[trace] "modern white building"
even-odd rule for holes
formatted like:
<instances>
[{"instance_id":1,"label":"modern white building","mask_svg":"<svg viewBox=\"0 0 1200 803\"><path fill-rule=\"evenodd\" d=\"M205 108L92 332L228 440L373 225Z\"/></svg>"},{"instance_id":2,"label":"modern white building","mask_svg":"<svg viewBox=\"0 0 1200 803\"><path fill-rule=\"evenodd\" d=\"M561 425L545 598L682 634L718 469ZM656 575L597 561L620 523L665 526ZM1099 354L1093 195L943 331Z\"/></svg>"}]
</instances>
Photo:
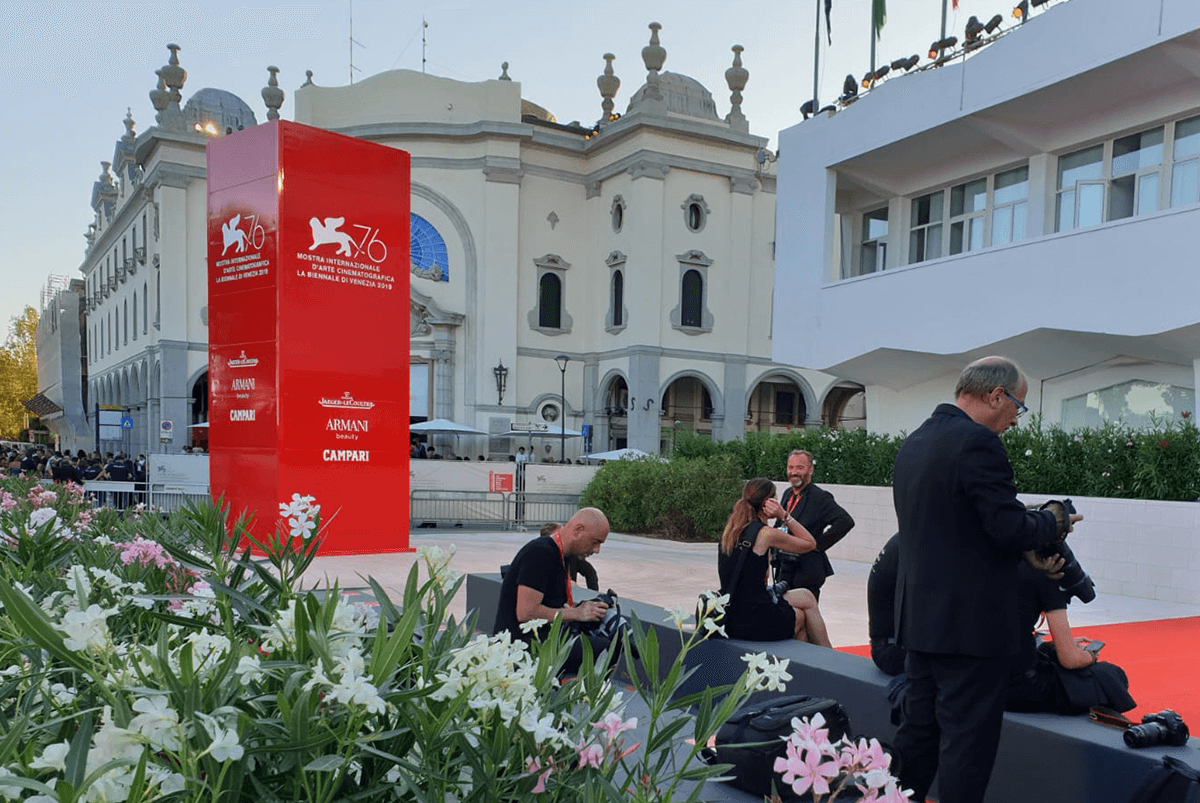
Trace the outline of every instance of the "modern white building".
<instances>
[{"instance_id":1,"label":"modern white building","mask_svg":"<svg viewBox=\"0 0 1200 803\"><path fill-rule=\"evenodd\" d=\"M1194 412L1200 367L1200 4L1193 0L1074 0L1044 6L1021 25L1012 20L967 55L915 73L896 75L852 102L780 133L774 359L821 369L866 386L866 418L872 431L912 431L939 402L950 399L957 374L969 360L995 352L1015 357L1032 377L1027 404L1047 422L1071 428L1120 419L1135 425Z\"/></svg>"},{"instance_id":2,"label":"modern white building","mask_svg":"<svg viewBox=\"0 0 1200 803\"><path fill-rule=\"evenodd\" d=\"M405 149L412 154L411 412L415 420L447 418L488 431L490 438L441 437L438 451L505 458L525 440L502 436L514 426L545 425L548 434L532 442L539 459L559 458L556 430L589 431L592 452L628 446L659 453L680 427L721 439L739 438L747 431L821 424L861 426L861 388L772 359L775 210L774 157L740 110L749 77L739 45L723 55L730 100L723 114L710 91L684 74L662 70L668 54L654 23L626 101L613 54L597 55L598 78L580 77L581 92L595 92L597 122L559 124L550 112L522 97L522 86L507 75L473 84L405 70L384 73L343 87L321 87L310 78L295 93L295 121ZM158 123L139 136L132 120L92 190L95 213L84 264L88 398L128 409L135 422L133 451L179 450L188 440L185 428L207 419L207 331L204 143L211 137L257 122L245 103L222 90L202 89L183 103L184 71L174 45L152 94ZM283 101L273 73L263 95L272 116ZM583 454L585 440L574 437L565 444L568 460Z\"/></svg>"}]
</instances>

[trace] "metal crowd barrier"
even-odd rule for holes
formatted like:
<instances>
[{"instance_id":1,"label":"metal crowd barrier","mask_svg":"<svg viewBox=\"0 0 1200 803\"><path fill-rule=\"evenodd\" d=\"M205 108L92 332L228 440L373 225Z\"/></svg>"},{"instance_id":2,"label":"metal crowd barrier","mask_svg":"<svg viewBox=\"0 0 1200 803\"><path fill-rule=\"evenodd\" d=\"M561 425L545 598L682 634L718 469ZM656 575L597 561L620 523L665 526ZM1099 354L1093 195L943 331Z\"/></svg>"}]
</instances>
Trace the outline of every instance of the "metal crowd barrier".
<instances>
[{"instance_id":1,"label":"metal crowd barrier","mask_svg":"<svg viewBox=\"0 0 1200 803\"><path fill-rule=\"evenodd\" d=\"M205 485L173 485L149 484L149 505L153 508L169 513L179 510L189 501L211 501L211 495L209 487Z\"/></svg>"},{"instance_id":2,"label":"metal crowd barrier","mask_svg":"<svg viewBox=\"0 0 1200 803\"><path fill-rule=\"evenodd\" d=\"M574 514L578 507L579 495L571 494L516 492L512 493L446 490L413 490L410 494L410 527L433 526L501 526L507 529L537 528L547 521L564 522Z\"/></svg>"}]
</instances>

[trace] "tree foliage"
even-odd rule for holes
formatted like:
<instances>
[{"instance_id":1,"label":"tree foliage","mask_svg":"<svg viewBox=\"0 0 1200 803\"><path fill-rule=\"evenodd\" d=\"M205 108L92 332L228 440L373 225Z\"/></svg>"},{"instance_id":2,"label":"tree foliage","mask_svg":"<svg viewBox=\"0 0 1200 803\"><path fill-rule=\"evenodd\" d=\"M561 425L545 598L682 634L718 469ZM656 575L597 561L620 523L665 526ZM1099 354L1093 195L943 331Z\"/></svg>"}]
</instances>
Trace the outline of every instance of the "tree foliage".
<instances>
[{"instance_id":1,"label":"tree foliage","mask_svg":"<svg viewBox=\"0 0 1200 803\"><path fill-rule=\"evenodd\" d=\"M13 318L9 334L4 345L0 350L0 438L15 439L24 427L27 412L22 403L33 397L38 391L36 352L36 330L38 322L38 312L31 306L26 306L22 314Z\"/></svg>"}]
</instances>

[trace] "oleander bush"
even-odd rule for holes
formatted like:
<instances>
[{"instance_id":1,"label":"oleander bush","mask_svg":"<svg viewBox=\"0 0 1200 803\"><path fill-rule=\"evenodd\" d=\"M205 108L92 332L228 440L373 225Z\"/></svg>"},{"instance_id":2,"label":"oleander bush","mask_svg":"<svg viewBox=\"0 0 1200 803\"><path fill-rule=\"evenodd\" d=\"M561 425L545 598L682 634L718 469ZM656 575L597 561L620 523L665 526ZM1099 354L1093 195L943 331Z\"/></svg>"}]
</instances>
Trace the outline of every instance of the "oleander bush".
<instances>
[{"instance_id":1,"label":"oleander bush","mask_svg":"<svg viewBox=\"0 0 1200 803\"><path fill-rule=\"evenodd\" d=\"M814 454L816 483L890 487L895 457L905 437L869 433L864 430L839 431L823 428L776 433L750 432L741 440L719 442L682 430L675 432L673 457L669 460L614 461L601 468L583 494L583 502L605 509L615 530L680 538L718 538L743 480L760 475L783 481L788 453L797 448ZM1064 430L1058 426L1044 427L1037 415L1002 434L1019 492L1050 495L1129 498L1164 501L1200 500L1200 431L1189 412L1176 422L1161 422L1139 429L1112 422L1095 429Z\"/></svg>"},{"instance_id":2,"label":"oleander bush","mask_svg":"<svg viewBox=\"0 0 1200 803\"><path fill-rule=\"evenodd\" d=\"M623 713L625 689L608 681L600 657L587 657L576 680L560 684L554 678L570 648L558 624L531 650L505 635L489 638L447 614L447 604L462 583L439 550L424 553L426 580L414 564L401 599L393 603L369 577L377 605L355 604L337 588L305 591L298 581L320 549L319 504L298 494L282 505L276 533L260 541L211 503L190 507L165 519L149 512L95 510L80 488L5 479L0 481L0 799L50 803L165 800L264 803L279 801L694 801L702 789L683 783L716 776L728 765L705 766L696 757L720 724L755 691L784 688L786 664L755 655L736 684L680 696L686 651L708 631L680 632L683 649L674 664L659 666L657 634L634 621L631 636L644 671L635 671L634 650L624 650L626 684L651 713L641 729Z\"/></svg>"},{"instance_id":3,"label":"oleander bush","mask_svg":"<svg viewBox=\"0 0 1200 803\"><path fill-rule=\"evenodd\" d=\"M683 540L713 539L719 536L734 504L740 498L743 481L738 462L731 454L713 454L705 457L677 457L669 461L652 457L612 461L600 467L582 495L580 505L597 507L604 511L613 530L630 533L652 533Z\"/></svg>"}]
</instances>

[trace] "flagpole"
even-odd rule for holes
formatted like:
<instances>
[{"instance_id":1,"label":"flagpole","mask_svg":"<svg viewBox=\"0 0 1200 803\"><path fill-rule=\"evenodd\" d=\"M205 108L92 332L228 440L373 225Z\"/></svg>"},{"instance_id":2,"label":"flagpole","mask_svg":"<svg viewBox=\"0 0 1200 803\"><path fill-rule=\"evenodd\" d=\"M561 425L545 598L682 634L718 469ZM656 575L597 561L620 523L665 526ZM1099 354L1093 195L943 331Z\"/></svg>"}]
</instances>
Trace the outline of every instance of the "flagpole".
<instances>
[{"instance_id":1,"label":"flagpole","mask_svg":"<svg viewBox=\"0 0 1200 803\"><path fill-rule=\"evenodd\" d=\"M818 98L819 76L819 53L820 31L821 0L815 0L816 12L814 35L814 71L813 94L813 110L814 116L819 106Z\"/></svg>"},{"instance_id":2,"label":"flagpole","mask_svg":"<svg viewBox=\"0 0 1200 803\"><path fill-rule=\"evenodd\" d=\"M941 34L940 39L944 40L946 38L947 12L947 6L948 0L942 0L941 29Z\"/></svg>"},{"instance_id":3,"label":"flagpole","mask_svg":"<svg viewBox=\"0 0 1200 803\"><path fill-rule=\"evenodd\" d=\"M872 74L876 71L876 41L875 14L874 3L872 3L870 15L870 70Z\"/></svg>"}]
</instances>

